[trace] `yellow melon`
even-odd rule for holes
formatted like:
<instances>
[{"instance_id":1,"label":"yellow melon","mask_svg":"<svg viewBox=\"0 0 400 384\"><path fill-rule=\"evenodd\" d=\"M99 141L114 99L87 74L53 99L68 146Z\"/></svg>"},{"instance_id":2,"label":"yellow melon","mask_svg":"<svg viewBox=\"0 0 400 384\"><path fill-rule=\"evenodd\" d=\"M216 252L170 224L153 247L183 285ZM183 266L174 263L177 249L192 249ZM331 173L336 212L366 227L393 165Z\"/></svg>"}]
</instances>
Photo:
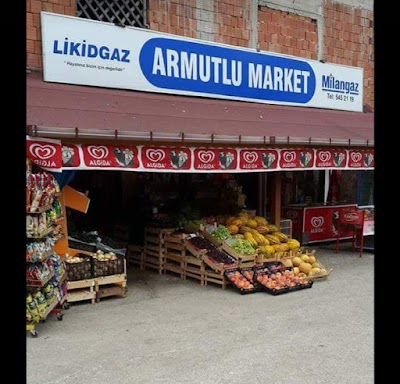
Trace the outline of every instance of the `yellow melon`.
<instances>
[{"instance_id":1,"label":"yellow melon","mask_svg":"<svg viewBox=\"0 0 400 384\"><path fill-rule=\"evenodd\" d=\"M305 262L303 262L298 266L300 271L301 272L302 272L306 274L307 276L310 271L311 271L312 267L309 263Z\"/></svg>"}]
</instances>

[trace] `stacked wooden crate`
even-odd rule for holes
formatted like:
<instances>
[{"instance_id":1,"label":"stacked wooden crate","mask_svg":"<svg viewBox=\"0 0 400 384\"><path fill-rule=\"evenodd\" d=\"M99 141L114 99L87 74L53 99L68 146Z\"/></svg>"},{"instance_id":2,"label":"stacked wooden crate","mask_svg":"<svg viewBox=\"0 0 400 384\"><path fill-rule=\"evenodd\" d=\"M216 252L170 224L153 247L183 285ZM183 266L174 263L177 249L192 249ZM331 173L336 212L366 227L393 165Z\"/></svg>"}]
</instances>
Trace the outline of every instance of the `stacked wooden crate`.
<instances>
[{"instance_id":1,"label":"stacked wooden crate","mask_svg":"<svg viewBox=\"0 0 400 384\"><path fill-rule=\"evenodd\" d=\"M174 229L164 229L153 227L145 227L144 242L144 269L149 268L157 270L159 274L162 274L165 261L165 249L164 245L166 236L174 231Z\"/></svg>"},{"instance_id":2,"label":"stacked wooden crate","mask_svg":"<svg viewBox=\"0 0 400 384\"><path fill-rule=\"evenodd\" d=\"M140 269L144 269L144 250L143 246L137 245L128 245L127 263L130 267L130 265L134 265L139 266Z\"/></svg>"},{"instance_id":3,"label":"stacked wooden crate","mask_svg":"<svg viewBox=\"0 0 400 384\"><path fill-rule=\"evenodd\" d=\"M189 241L185 241L186 255L184 265L184 281L189 277L199 281L201 286L205 285L205 265L202 257L205 252L204 250L198 250L191 245Z\"/></svg>"},{"instance_id":4,"label":"stacked wooden crate","mask_svg":"<svg viewBox=\"0 0 400 384\"><path fill-rule=\"evenodd\" d=\"M184 270L186 254L186 249L183 243L184 239L181 235L167 235L164 239L164 248L165 252L164 255L165 259L164 263L163 268L164 273L170 272L178 274L184 280Z\"/></svg>"}]
</instances>

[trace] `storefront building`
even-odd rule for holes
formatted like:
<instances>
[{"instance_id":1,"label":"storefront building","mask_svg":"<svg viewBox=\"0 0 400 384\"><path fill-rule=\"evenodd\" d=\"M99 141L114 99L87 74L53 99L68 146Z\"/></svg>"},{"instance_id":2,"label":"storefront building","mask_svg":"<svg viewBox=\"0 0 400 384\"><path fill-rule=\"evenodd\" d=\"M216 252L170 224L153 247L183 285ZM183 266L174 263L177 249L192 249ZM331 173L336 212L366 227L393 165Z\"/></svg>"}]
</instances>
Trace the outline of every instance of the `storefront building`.
<instances>
[{"instance_id":1,"label":"storefront building","mask_svg":"<svg viewBox=\"0 0 400 384\"><path fill-rule=\"evenodd\" d=\"M374 63L372 2L340 1L317 1L294 7L291 1L281 1L279 7L267 1L189 1L183 5L176 1L150 1L131 8L131 28L121 26L121 14L115 17L116 26L86 19L93 18L104 20L99 9L90 11L85 1L32 1L27 1L27 156L47 170L119 170L140 172L247 174L257 172L254 187L257 192L257 202L253 206L260 215L271 217L276 224L283 218L292 219L294 233L303 243L333 239L332 208L323 204L329 201L348 206L373 206L374 135L373 130L373 75ZM358 185L351 190L342 187L339 194L328 190L338 176L356 183L342 182L341 186ZM365 232L374 233L370 223Z\"/></svg>"}]
</instances>

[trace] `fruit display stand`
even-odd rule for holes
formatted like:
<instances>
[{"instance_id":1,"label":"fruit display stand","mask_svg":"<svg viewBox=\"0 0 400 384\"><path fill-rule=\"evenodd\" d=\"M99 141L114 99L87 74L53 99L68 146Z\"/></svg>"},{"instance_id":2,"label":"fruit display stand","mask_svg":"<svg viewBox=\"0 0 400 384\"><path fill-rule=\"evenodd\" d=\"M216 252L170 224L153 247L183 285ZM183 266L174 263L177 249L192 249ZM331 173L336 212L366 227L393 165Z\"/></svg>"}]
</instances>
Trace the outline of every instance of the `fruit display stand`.
<instances>
[{"instance_id":1,"label":"fruit display stand","mask_svg":"<svg viewBox=\"0 0 400 384\"><path fill-rule=\"evenodd\" d=\"M93 273L90 278L78 280L68 281L68 302L71 303L79 301L85 301L89 300L93 305L102 298L110 296L120 296L125 297L127 292L126 260L124 258L122 273L106 276L93 276ZM90 200L87 195L77 191L67 185L63 189L61 199L64 213L66 207L85 213L87 212L89 206ZM65 235L65 239L56 244L58 253L72 257L76 257L81 255L85 255L91 258L92 263L95 256L95 253L74 248L70 248L68 244L68 230L65 216L62 224ZM80 246L78 241L75 246Z\"/></svg>"},{"instance_id":2,"label":"fruit display stand","mask_svg":"<svg viewBox=\"0 0 400 384\"><path fill-rule=\"evenodd\" d=\"M268 223L266 219L261 217L252 217L247 214L239 214L238 217L222 218L227 226L220 223L198 225L193 233L182 233L182 230L177 230L157 240L163 247L163 267L164 273L170 271L178 274L183 279L191 278L200 281L201 286L216 284L224 289L231 284L243 294L265 291L273 295L292 292L311 287L314 280L326 278L330 272L315 258L315 251L309 252L295 239L290 238L288 234L283 233L276 225ZM281 272L279 268L286 272L284 278L280 278ZM257 276L262 277L260 282L256 280ZM211 223L207 218L204 222ZM276 277L273 271L278 271Z\"/></svg>"}]
</instances>

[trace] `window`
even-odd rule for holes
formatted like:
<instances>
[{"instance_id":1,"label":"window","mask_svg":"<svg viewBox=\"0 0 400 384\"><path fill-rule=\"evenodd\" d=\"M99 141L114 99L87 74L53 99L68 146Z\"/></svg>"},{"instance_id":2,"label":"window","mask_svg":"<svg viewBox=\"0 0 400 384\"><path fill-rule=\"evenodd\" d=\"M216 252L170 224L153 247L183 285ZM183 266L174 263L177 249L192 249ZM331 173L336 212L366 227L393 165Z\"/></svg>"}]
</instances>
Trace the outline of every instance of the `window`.
<instances>
[{"instance_id":1,"label":"window","mask_svg":"<svg viewBox=\"0 0 400 384\"><path fill-rule=\"evenodd\" d=\"M84 18L101 21L114 23L119 25L130 26L145 28L146 26L146 0L77 0L77 16Z\"/></svg>"}]
</instances>

